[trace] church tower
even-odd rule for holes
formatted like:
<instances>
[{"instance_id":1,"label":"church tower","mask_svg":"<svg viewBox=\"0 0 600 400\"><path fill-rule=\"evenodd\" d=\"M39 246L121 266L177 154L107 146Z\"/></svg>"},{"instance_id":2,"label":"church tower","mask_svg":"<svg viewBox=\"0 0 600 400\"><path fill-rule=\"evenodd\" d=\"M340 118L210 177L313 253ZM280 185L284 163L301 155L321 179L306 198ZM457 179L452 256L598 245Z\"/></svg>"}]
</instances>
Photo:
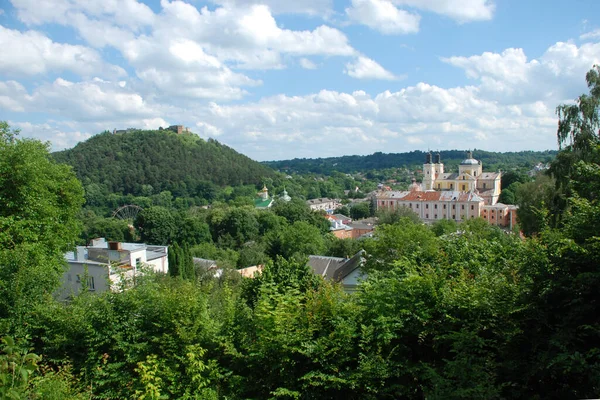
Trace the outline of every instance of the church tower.
<instances>
[{"instance_id":1,"label":"church tower","mask_svg":"<svg viewBox=\"0 0 600 400\"><path fill-rule=\"evenodd\" d=\"M432 163L432 156L431 152L427 153L425 162L423 165L423 190L433 190L434 184L436 177L436 164Z\"/></svg>"}]
</instances>

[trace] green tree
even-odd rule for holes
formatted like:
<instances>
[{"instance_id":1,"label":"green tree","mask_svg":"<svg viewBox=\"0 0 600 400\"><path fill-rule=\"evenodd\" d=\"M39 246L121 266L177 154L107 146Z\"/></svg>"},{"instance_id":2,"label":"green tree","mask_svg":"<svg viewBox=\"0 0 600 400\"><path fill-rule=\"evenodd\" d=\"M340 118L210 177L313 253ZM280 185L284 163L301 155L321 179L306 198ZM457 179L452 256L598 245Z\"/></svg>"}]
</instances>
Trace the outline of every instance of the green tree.
<instances>
[{"instance_id":1,"label":"green tree","mask_svg":"<svg viewBox=\"0 0 600 400\"><path fill-rule=\"evenodd\" d=\"M326 248L324 239L319 229L308 223L309 222L299 221L290 225L283 230L280 237L281 255L286 258L297 256L320 255L324 253Z\"/></svg>"},{"instance_id":2,"label":"green tree","mask_svg":"<svg viewBox=\"0 0 600 400\"><path fill-rule=\"evenodd\" d=\"M164 245L172 243L176 236L177 230L176 218L174 213L168 209L163 207L151 207L140 212L137 217L135 223L140 233L142 241L155 245Z\"/></svg>"},{"instance_id":3,"label":"green tree","mask_svg":"<svg viewBox=\"0 0 600 400\"><path fill-rule=\"evenodd\" d=\"M65 269L64 253L73 246L82 226L76 216L84 202L82 186L68 166L55 163L50 157L47 145L35 140L15 138L17 132L10 130L7 124L3 123L1 127L0 144L0 266L0 318L22 313L32 304L51 294L58 286L59 280Z\"/></svg>"},{"instance_id":4,"label":"green tree","mask_svg":"<svg viewBox=\"0 0 600 400\"><path fill-rule=\"evenodd\" d=\"M353 219L360 219L367 218L370 216L371 212L369 202L363 202L355 205L350 208L350 217Z\"/></svg>"}]
</instances>

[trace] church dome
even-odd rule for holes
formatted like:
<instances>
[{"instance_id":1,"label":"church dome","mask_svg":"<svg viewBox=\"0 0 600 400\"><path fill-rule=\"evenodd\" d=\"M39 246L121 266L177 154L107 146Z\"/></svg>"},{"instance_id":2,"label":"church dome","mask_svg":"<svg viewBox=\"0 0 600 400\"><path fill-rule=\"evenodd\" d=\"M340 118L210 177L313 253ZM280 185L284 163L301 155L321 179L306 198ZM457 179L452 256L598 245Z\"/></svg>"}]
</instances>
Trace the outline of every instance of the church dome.
<instances>
[{"instance_id":1,"label":"church dome","mask_svg":"<svg viewBox=\"0 0 600 400\"><path fill-rule=\"evenodd\" d=\"M478 165L479 163L479 161L472 158L470 158L463 160L461 163L461 165Z\"/></svg>"},{"instance_id":2,"label":"church dome","mask_svg":"<svg viewBox=\"0 0 600 400\"><path fill-rule=\"evenodd\" d=\"M472 156L472 152L470 151L469 151L466 159L461 162L461 165L479 165L479 161L473 158Z\"/></svg>"}]
</instances>

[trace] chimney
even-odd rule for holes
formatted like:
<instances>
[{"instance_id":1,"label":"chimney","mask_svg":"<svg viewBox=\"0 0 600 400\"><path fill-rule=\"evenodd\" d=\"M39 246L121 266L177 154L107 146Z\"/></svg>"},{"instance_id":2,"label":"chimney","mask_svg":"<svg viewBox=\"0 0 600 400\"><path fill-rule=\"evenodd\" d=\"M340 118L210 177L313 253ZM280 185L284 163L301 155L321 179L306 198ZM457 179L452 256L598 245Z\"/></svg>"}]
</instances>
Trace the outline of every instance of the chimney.
<instances>
[{"instance_id":1,"label":"chimney","mask_svg":"<svg viewBox=\"0 0 600 400\"><path fill-rule=\"evenodd\" d=\"M122 247L120 242L112 241L108 243L109 245L109 250L122 250Z\"/></svg>"}]
</instances>

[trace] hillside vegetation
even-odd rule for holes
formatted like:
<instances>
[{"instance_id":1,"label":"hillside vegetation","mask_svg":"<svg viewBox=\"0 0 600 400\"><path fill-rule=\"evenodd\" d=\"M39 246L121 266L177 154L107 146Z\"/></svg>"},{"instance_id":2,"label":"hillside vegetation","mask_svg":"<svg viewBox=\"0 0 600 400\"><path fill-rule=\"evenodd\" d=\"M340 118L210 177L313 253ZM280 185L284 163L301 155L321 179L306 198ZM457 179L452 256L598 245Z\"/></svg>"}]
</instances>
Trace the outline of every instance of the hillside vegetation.
<instances>
[{"instance_id":1,"label":"hillside vegetation","mask_svg":"<svg viewBox=\"0 0 600 400\"><path fill-rule=\"evenodd\" d=\"M422 151L413 151L405 153L385 153L377 152L373 154L364 156L356 155L324 158L306 159L297 159L265 162L264 164L276 169L292 171L300 173L321 173L328 174L334 171L349 173L400 167L409 167L423 164L426 153ZM487 170L504 169L508 166L532 166L539 162L550 162L556 155L557 151L532 151L510 152L505 153L484 151L474 149L474 157L482 162ZM466 152L462 150L439 151L443 164L450 166L459 164L466 156Z\"/></svg>"},{"instance_id":2,"label":"hillside vegetation","mask_svg":"<svg viewBox=\"0 0 600 400\"><path fill-rule=\"evenodd\" d=\"M150 185L153 192L168 191L184 196L193 196L197 190L207 182L222 186L229 185L255 184L264 178L273 176L273 171L213 139L206 141L193 134L177 134L165 131L144 131L140 130L117 135L106 132L95 136L71 149L52 154L57 161L71 165L77 176L85 185L94 184L105 185L108 192L128 194L142 194L145 185Z\"/></svg>"}]
</instances>

